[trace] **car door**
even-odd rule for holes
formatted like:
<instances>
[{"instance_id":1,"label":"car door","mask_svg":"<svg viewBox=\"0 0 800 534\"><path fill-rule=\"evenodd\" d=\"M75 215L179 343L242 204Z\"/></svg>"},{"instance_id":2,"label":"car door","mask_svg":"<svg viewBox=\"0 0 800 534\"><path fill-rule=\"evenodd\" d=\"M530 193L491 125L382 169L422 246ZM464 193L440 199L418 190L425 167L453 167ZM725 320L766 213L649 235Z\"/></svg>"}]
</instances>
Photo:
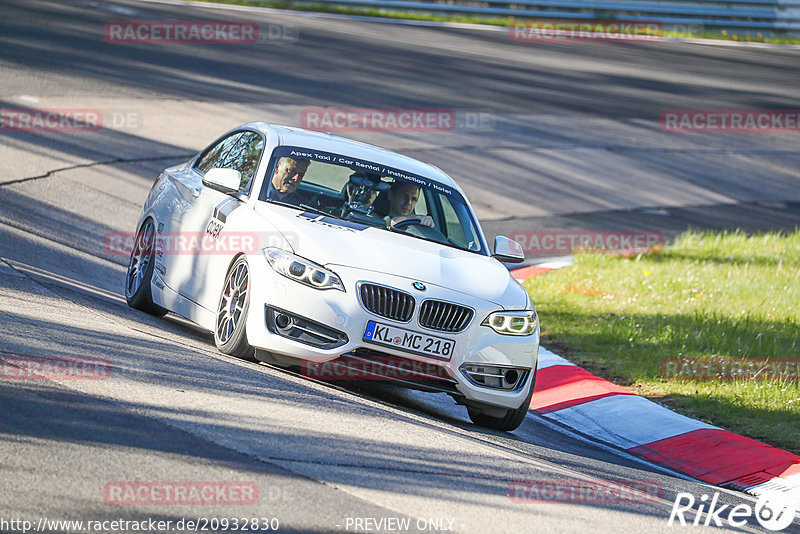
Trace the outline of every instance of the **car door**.
<instances>
[{"instance_id":1,"label":"car door","mask_svg":"<svg viewBox=\"0 0 800 534\"><path fill-rule=\"evenodd\" d=\"M243 204L242 200L203 183L202 178L211 168L227 168L239 171L241 176L238 193L247 196L264 148L264 138L259 132L243 131L224 138L198 159L196 164L192 169L196 176L198 186L193 195L195 199L181 219L181 231L183 245L173 259L174 289L187 298L209 309L214 307L213 299L203 298L209 285L207 278L209 273L215 271L208 266L218 260L226 261L234 251L227 251L217 243L227 224L227 218L232 212Z\"/></svg>"},{"instance_id":2,"label":"car door","mask_svg":"<svg viewBox=\"0 0 800 534\"><path fill-rule=\"evenodd\" d=\"M167 177L176 192L174 205L170 211L170 216L160 237L160 245L156 248L163 268L161 275L166 285L180 294L188 293L187 281L191 278L191 271L194 261L186 241L193 235L198 235L198 214L203 208L198 209L204 188L202 181L203 173L200 169L209 169L224 156L241 136L241 132L235 132L220 139L205 149L194 163L181 168Z\"/></svg>"}]
</instances>

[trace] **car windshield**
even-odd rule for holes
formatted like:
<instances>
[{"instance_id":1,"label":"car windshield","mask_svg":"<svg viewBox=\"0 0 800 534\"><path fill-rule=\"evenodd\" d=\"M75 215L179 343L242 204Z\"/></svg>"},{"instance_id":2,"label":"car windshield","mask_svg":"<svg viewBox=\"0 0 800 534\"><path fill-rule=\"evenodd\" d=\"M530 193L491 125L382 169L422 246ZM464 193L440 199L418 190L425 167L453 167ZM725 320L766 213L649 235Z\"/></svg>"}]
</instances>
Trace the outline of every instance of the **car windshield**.
<instances>
[{"instance_id":1,"label":"car windshield","mask_svg":"<svg viewBox=\"0 0 800 534\"><path fill-rule=\"evenodd\" d=\"M400 233L468 251L485 254L475 217L459 192L450 187L418 175L372 162L306 148L282 146L274 150L259 199L263 201L279 203L363 225Z\"/></svg>"}]
</instances>

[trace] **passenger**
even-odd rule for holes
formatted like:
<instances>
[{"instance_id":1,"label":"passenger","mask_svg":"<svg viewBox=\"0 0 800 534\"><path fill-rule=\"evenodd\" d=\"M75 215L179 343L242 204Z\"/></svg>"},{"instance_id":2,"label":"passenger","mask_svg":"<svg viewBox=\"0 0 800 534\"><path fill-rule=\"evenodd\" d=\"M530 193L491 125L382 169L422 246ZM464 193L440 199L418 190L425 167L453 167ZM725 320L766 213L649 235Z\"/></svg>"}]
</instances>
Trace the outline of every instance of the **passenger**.
<instances>
[{"instance_id":1,"label":"passenger","mask_svg":"<svg viewBox=\"0 0 800 534\"><path fill-rule=\"evenodd\" d=\"M301 182L311 162L305 159L297 159L289 157L281 157L278 161L268 189L267 196L268 199L299 205L303 200L301 196L297 193L297 189Z\"/></svg>"}]
</instances>

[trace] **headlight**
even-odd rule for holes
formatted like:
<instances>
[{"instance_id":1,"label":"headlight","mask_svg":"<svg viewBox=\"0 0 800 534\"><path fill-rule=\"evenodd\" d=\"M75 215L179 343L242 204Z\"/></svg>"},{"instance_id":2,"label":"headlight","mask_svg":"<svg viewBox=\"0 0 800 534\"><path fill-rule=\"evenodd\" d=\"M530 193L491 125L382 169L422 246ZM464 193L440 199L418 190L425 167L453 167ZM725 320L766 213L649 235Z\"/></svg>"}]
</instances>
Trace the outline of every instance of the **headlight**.
<instances>
[{"instance_id":1,"label":"headlight","mask_svg":"<svg viewBox=\"0 0 800 534\"><path fill-rule=\"evenodd\" d=\"M491 313L483 322L482 325L490 327L499 334L508 335L524 336L532 334L537 329L538 318L535 310L526 310L524 311L504 311Z\"/></svg>"},{"instance_id":2,"label":"headlight","mask_svg":"<svg viewBox=\"0 0 800 534\"><path fill-rule=\"evenodd\" d=\"M283 250L271 247L263 251L269 263L276 272L291 279L317 289L334 289L345 291L343 284L336 274L315 263Z\"/></svg>"}]
</instances>

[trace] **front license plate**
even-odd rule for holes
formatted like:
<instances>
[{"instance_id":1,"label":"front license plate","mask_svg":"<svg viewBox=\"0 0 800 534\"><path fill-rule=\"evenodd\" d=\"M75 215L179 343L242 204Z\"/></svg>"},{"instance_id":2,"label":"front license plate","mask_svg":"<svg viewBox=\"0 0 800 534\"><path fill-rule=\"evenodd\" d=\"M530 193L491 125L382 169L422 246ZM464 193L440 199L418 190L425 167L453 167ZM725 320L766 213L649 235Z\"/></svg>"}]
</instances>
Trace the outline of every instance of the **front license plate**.
<instances>
[{"instance_id":1,"label":"front license plate","mask_svg":"<svg viewBox=\"0 0 800 534\"><path fill-rule=\"evenodd\" d=\"M450 359L453 353L455 341L404 329L368 320L364 336L364 340L371 343L388 346L423 355L446 359Z\"/></svg>"}]
</instances>

